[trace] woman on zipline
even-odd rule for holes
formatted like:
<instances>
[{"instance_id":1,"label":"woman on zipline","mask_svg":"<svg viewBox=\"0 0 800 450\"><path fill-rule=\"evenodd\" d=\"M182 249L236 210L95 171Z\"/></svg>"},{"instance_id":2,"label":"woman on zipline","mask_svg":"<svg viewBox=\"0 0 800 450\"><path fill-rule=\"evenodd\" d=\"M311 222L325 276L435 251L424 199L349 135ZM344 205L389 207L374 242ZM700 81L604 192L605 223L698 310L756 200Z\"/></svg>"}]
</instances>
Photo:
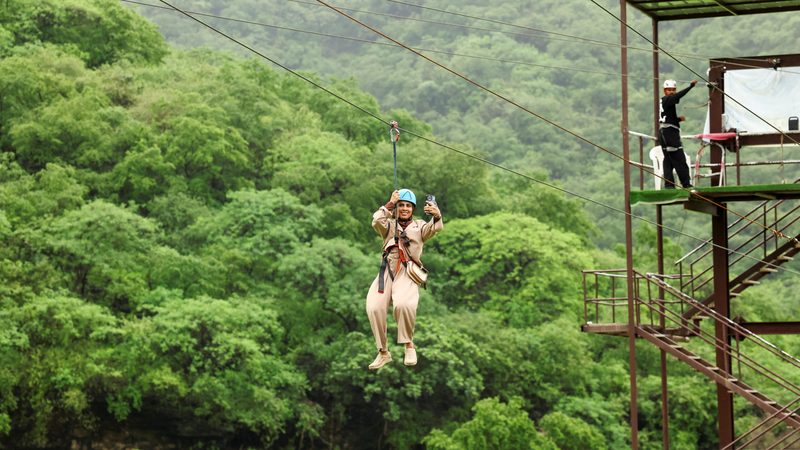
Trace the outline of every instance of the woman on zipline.
<instances>
[{"instance_id":1,"label":"woman on zipline","mask_svg":"<svg viewBox=\"0 0 800 450\"><path fill-rule=\"evenodd\" d=\"M392 360L387 344L387 309L391 301L398 330L397 342L405 345L404 365L412 366L417 363L416 350L412 342L419 296L419 287L417 282L422 282L416 274L422 265L420 259L424 243L443 228L442 216L435 201L426 202L424 209L425 214L432 216L431 221L413 220L412 216L417 204L416 197L413 192L407 189L393 191L389 202L379 208L373 215L372 226L383 237L383 254L380 271L370 287L366 300L366 310L379 353L368 369L376 370ZM393 216L396 208L397 218Z\"/></svg>"}]
</instances>

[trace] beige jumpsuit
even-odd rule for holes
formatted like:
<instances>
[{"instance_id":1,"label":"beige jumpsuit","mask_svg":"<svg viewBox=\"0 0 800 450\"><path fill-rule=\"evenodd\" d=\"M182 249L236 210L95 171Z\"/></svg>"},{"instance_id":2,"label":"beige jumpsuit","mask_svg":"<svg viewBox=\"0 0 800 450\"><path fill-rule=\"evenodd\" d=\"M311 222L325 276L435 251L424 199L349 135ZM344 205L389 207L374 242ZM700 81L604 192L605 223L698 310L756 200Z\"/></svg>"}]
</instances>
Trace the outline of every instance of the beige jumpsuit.
<instances>
[{"instance_id":1,"label":"beige jumpsuit","mask_svg":"<svg viewBox=\"0 0 800 450\"><path fill-rule=\"evenodd\" d=\"M387 311L390 301L393 306L393 314L398 327L398 335L397 342L401 344L412 342L419 296L419 287L409 278L402 264L397 272L399 255L394 241L395 223L392 212L383 205L373 216L372 227L384 238L383 250L391 248L388 258L388 267L384 274L385 284L383 293L378 292L380 273L373 282L366 297L366 309L377 348L387 350ZM414 220L404 229L410 241L405 249L413 261L419 261L422 253L423 243L443 228L442 218L438 220ZM393 281L389 274L390 269L395 276Z\"/></svg>"}]
</instances>

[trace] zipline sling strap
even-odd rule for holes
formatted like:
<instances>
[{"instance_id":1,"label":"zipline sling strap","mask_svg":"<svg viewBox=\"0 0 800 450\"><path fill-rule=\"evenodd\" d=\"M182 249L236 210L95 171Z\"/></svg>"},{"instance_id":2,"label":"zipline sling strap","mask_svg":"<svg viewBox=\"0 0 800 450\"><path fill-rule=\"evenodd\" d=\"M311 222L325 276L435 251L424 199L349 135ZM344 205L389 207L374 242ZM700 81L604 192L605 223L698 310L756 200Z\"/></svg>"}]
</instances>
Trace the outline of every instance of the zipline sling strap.
<instances>
[{"instance_id":1,"label":"zipline sling strap","mask_svg":"<svg viewBox=\"0 0 800 450\"><path fill-rule=\"evenodd\" d=\"M390 125L389 133L393 148L394 183L394 188L396 192L399 188L397 174L397 143L400 138L400 133L398 121L392 121L388 124ZM388 254L391 250L391 246L383 252L379 275L379 293L383 293L385 285L385 273L388 263ZM398 245L398 237L397 210L395 205L393 212L393 216L395 220L395 245ZM390 269L389 272L389 276L394 282L394 275ZM401 263L404 257L402 252L399 252ZM399 263L395 272L399 271Z\"/></svg>"}]
</instances>

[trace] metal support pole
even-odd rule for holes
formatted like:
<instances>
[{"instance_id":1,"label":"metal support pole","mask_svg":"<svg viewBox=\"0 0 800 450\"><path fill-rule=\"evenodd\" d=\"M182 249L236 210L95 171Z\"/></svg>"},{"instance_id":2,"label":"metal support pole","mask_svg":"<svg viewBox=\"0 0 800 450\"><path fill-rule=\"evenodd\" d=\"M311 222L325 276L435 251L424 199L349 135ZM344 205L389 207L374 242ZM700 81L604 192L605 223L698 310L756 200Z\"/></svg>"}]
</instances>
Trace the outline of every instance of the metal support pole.
<instances>
[{"instance_id":1,"label":"metal support pole","mask_svg":"<svg viewBox=\"0 0 800 450\"><path fill-rule=\"evenodd\" d=\"M661 381L661 402L662 424L662 442L663 450L669 450L670 445L669 438L668 388L667 377L667 353L661 348L660 355ZM658 272L665 275L663 243L663 225L662 205L656 205L657 236ZM663 286L659 287L660 310L661 311L659 324L662 330L666 328L664 299L665 293Z\"/></svg>"},{"instance_id":2,"label":"metal support pole","mask_svg":"<svg viewBox=\"0 0 800 450\"><path fill-rule=\"evenodd\" d=\"M659 63L658 40L658 21L655 19L652 20L653 48L653 59L652 63L653 75L653 81L654 131L653 136L659 136L660 104L661 90L659 78L660 70Z\"/></svg>"},{"instance_id":3,"label":"metal support pole","mask_svg":"<svg viewBox=\"0 0 800 450\"><path fill-rule=\"evenodd\" d=\"M658 135L660 112L659 108L660 94L659 69L658 33L659 29L657 19L652 19L652 28L653 56L652 60L653 80L654 129L656 137ZM663 450L669 450L669 427L667 371L666 352L662 349L660 353L661 379L662 427L662 442ZM661 274L665 274L663 245L663 223L662 206L657 204L656 209L657 235L658 271ZM666 326L665 319L665 308L662 302L660 308L661 312L660 319L660 325L663 330ZM663 300L665 293L663 287L659 287L659 299Z\"/></svg>"},{"instance_id":4,"label":"metal support pole","mask_svg":"<svg viewBox=\"0 0 800 450\"><path fill-rule=\"evenodd\" d=\"M634 282L632 240L631 206L630 201L631 174L629 162L630 158L630 148L628 136L628 85L626 0L620 0L620 6L621 64L621 108L622 114L621 133L623 149L624 189L626 245L627 291L628 316L629 365L630 377L630 392L631 398L630 407L631 445L632 450L638 450L639 446L638 439L638 417L636 371L636 351L635 346L636 332L634 296Z\"/></svg>"},{"instance_id":5,"label":"metal support pole","mask_svg":"<svg viewBox=\"0 0 800 450\"><path fill-rule=\"evenodd\" d=\"M728 255L728 249L727 210L718 207L716 213L712 215L712 236L714 247L712 252L713 264L714 307L716 312L727 318L730 318ZM722 448L734 441L733 394L723 385L717 384L718 420L719 447ZM717 348L716 353L716 366L731 374L731 358L723 349ZM717 320L715 324L715 336L726 347L730 350L730 338L724 324Z\"/></svg>"},{"instance_id":6,"label":"metal support pole","mask_svg":"<svg viewBox=\"0 0 800 450\"><path fill-rule=\"evenodd\" d=\"M724 89L723 80L725 68L720 66L714 67L713 64L709 74L709 82L716 83L719 89L713 89L710 94L709 117L709 133L719 133L723 131L722 116L724 112L724 97L720 89ZM713 144L710 149L710 163L717 164L720 174L725 167L720 165L723 161L723 150ZM711 186L720 186L722 177L715 175L710 178Z\"/></svg>"},{"instance_id":7,"label":"metal support pole","mask_svg":"<svg viewBox=\"0 0 800 450\"><path fill-rule=\"evenodd\" d=\"M736 181L737 186L741 185L741 161L740 156L742 149L738 148L736 152L736 175L737 183Z\"/></svg>"}]
</instances>

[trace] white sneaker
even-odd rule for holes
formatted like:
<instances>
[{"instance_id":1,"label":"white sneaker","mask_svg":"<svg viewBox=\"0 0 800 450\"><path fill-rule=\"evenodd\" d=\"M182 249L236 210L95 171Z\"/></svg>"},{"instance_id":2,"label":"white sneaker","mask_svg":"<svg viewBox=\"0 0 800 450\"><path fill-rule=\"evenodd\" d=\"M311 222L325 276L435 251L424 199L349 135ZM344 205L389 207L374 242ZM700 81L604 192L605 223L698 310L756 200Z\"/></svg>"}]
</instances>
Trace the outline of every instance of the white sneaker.
<instances>
[{"instance_id":1,"label":"white sneaker","mask_svg":"<svg viewBox=\"0 0 800 450\"><path fill-rule=\"evenodd\" d=\"M369 366L369 370L376 370L380 368L392 360L391 354L387 351L388 352L379 352L375 359Z\"/></svg>"},{"instance_id":2,"label":"white sneaker","mask_svg":"<svg viewBox=\"0 0 800 450\"><path fill-rule=\"evenodd\" d=\"M404 365L409 366L413 366L417 364L417 358L416 349L414 348L406 348L405 350L404 361Z\"/></svg>"}]
</instances>

